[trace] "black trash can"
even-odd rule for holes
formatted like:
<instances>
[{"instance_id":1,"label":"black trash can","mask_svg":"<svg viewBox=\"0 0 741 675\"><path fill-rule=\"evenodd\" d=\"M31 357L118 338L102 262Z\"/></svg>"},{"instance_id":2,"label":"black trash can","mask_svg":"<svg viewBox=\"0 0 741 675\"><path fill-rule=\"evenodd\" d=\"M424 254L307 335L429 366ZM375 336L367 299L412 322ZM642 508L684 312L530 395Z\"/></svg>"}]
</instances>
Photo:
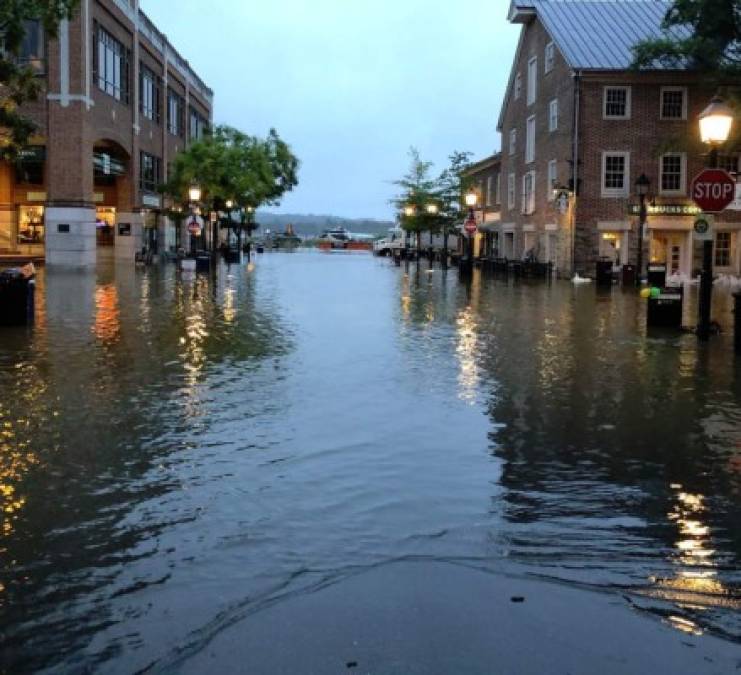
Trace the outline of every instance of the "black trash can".
<instances>
[{"instance_id":1,"label":"black trash can","mask_svg":"<svg viewBox=\"0 0 741 675\"><path fill-rule=\"evenodd\" d=\"M647 272L648 286L663 289L666 284L667 268L666 264L657 264L653 263L648 265Z\"/></svg>"},{"instance_id":2,"label":"black trash can","mask_svg":"<svg viewBox=\"0 0 741 675\"><path fill-rule=\"evenodd\" d=\"M196 255L196 271L209 271L211 266L211 256L206 253Z\"/></svg>"},{"instance_id":3,"label":"black trash can","mask_svg":"<svg viewBox=\"0 0 741 675\"><path fill-rule=\"evenodd\" d=\"M621 282L623 286L634 286L636 281L636 270L634 265L626 264L622 266L621 273Z\"/></svg>"},{"instance_id":4,"label":"black trash can","mask_svg":"<svg viewBox=\"0 0 741 675\"><path fill-rule=\"evenodd\" d=\"M241 263L241 252L237 249L227 249L224 254L225 262L231 264L237 264Z\"/></svg>"},{"instance_id":5,"label":"black trash can","mask_svg":"<svg viewBox=\"0 0 741 675\"><path fill-rule=\"evenodd\" d=\"M28 325L33 323L34 317L35 293L35 280L24 276L19 270L5 270L0 273L0 325L7 326L13 326Z\"/></svg>"},{"instance_id":6,"label":"black trash can","mask_svg":"<svg viewBox=\"0 0 741 675\"><path fill-rule=\"evenodd\" d=\"M602 287L608 287L612 286L613 280L613 261L609 259L601 259L596 262L596 285Z\"/></svg>"},{"instance_id":7,"label":"black trash can","mask_svg":"<svg viewBox=\"0 0 741 675\"><path fill-rule=\"evenodd\" d=\"M671 287L662 289L656 298L652 297L648 299L647 324L648 328L662 328L681 329L682 325L683 297L683 287Z\"/></svg>"}]
</instances>

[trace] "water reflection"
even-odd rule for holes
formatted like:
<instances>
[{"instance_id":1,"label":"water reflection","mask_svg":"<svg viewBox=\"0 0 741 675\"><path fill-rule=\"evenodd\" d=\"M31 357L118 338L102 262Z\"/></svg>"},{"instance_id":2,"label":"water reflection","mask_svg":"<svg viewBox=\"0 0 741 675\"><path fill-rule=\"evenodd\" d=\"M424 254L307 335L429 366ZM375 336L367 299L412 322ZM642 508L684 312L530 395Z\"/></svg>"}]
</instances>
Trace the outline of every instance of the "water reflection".
<instances>
[{"instance_id":1,"label":"water reflection","mask_svg":"<svg viewBox=\"0 0 741 675\"><path fill-rule=\"evenodd\" d=\"M477 272L467 285L455 274L412 264L399 268L369 257L300 254L259 256L251 267L221 268L216 275L182 275L173 268L100 267L96 275L46 273L39 279L46 319L33 330L0 333L0 499L3 510L0 573L0 627L5 637L3 664L10 671L137 670L168 663L168 657L205 647L210 636L279 597L304 592L362 568L409 556L464 561L496 571L537 574L615 590L681 631L739 637L741 378L726 336L701 349L692 336L645 336L640 304L631 292L597 297L594 289L489 279Z\"/></svg>"}]
</instances>

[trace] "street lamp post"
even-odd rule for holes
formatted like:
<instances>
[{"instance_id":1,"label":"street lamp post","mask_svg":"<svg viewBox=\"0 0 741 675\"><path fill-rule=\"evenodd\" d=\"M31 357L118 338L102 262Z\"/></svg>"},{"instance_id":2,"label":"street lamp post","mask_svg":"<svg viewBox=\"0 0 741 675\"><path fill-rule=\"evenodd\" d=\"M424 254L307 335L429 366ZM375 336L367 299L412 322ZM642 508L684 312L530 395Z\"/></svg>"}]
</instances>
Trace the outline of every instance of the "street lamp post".
<instances>
[{"instance_id":1,"label":"street lamp post","mask_svg":"<svg viewBox=\"0 0 741 675\"><path fill-rule=\"evenodd\" d=\"M439 208L437 204L433 202L429 202L425 208L428 215L430 219L430 225L429 236L430 240L429 259L431 263L433 259L433 222L436 218L439 212Z\"/></svg>"},{"instance_id":2,"label":"street lamp post","mask_svg":"<svg viewBox=\"0 0 741 675\"><path fill-rule=\"evenodd\" d=\"M464 227L466 238L466 250L465 265L461 270L467 273L473 271L474 251L474 241L475 231L468 232L469 223L475 225L475 208L478 202L478 195L474 189L467 191L464 197L465 204L468 208L468 213Z\"/></svg>"},{"instance_id":3,"label":"street lamp post","mask_svg":"<svg viewBox=\"0 0 741 675\"><path fill-rule=\"evenodd\" d=\"M635 283L639 288L642 282L643 272L643 253L647 215L647 210L646 201L650 187L650 181L646 175L642 173L635 183L636 193L640 201L638 232L638 240L637 263Z\"/></svg>"},{"instance_id":4,"label":"street lamp post","mask_svg":"<svg viewBox=\"0 0 741 675\"><path fill-rule=\"evenodd\" d=\"M254 211L256 211L252 205L248 205L245 210L246 211L247 227L247 234L248 240L246 245L247 247L247 259L248 263L251 262L251 241L253 226Z\"/></svg>"},{"instance_id":5,"label":"street lamp post","mask_svg":"<svg viewBox=\"0 0 741 675\"><path fill-rule=\"evenodd\" d=\"M711 168L717 168L718 162L718 147L727 141L732 128L734 116L733 111L717 94L704 111L700 114L699 119L700 134L702 142L710 146L708 161ZM698 310L698 324L696 332L699 339L706 342L710 335L713 282L713 251L714 243L711 239L703 242L703 265L700 282Z\"/></svg>"},{"instance_id":6,"label":"street lamp post","mask_svg":"<svg viewBox=\"0 0 741 675\"><path fill-rule=\"evenodd\" d=\"M189 226L191 249L191 255L195 258L197 250L197 238L200 234L200 228L196 216L197 209L202 196L202 192L198 183L193 182L190 187L188 193L192 219Z\"/></svg>"},{"instance_id":7,"label":"street lamp post","mask_svg":"<svg viewBox=\"0 0 741 675\"><path fill-rule=\"evenodd\" d=\"M412 204L405 204L403 211L405 218L410 218L414 217L416 213L416 207ZM409 257L407 249L408 249L407 238L405 234L405 258ZM418 241L419 244L419 238Z\"/></svg>"}]
</instances>

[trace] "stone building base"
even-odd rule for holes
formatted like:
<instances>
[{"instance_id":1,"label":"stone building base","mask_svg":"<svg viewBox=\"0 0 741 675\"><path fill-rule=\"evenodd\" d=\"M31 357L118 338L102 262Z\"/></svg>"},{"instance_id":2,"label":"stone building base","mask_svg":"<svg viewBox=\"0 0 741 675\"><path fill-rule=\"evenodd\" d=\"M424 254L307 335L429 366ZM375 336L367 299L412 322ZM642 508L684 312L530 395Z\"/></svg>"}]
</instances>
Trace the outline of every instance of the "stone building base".
<instances>
[{"instance_id":1,"label":"stone building base","mask_svg":"<svg viewBox=\"0 0 741 675\"><path fill-rule=\"evenodd\" d=\"M137 252L141 250L143 243L144 216L140 213L119 213L117 216L117 221L115 237L115 256L117 260L127 260L133 263Z\"/></svg>"},{"instance_id":2,"label":"stone building base","mask_svg":"<svg viewBox=\"0 0 741 675\"><path fill-rule=\"evenodd\" d=\"M46 266L75 267L87 267L95 265L97 256L96 243L96 218L95 209L91 207L58 207L48 206L45 213L46 235Z\"/></svg>"}]
</instances>

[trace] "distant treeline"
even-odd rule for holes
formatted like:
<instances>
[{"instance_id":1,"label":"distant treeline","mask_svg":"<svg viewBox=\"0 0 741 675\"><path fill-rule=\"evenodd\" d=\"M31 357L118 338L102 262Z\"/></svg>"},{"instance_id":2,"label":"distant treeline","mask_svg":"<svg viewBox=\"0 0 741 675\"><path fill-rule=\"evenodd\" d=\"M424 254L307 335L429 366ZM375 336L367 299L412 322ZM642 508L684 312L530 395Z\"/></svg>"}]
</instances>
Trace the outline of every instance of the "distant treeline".
<instances>
[{"instance_id":1,"label":"distant treeline","mask_svg":"<svg viewBox=\"0 0 741 675\"><path fill-rule=\"evenodd\" d=\"M378 235L386 234L389 229L394 226L394 222L371 219L354 219L323 215L289 214L277 214L259 211L256 219L263 231L267 228L274 232L283 232L288 224L292 224L296 234L300 236L317 236L326 230L336 228L340 226L353 233L364 233Z\"/></svg>"}]
</instances>

